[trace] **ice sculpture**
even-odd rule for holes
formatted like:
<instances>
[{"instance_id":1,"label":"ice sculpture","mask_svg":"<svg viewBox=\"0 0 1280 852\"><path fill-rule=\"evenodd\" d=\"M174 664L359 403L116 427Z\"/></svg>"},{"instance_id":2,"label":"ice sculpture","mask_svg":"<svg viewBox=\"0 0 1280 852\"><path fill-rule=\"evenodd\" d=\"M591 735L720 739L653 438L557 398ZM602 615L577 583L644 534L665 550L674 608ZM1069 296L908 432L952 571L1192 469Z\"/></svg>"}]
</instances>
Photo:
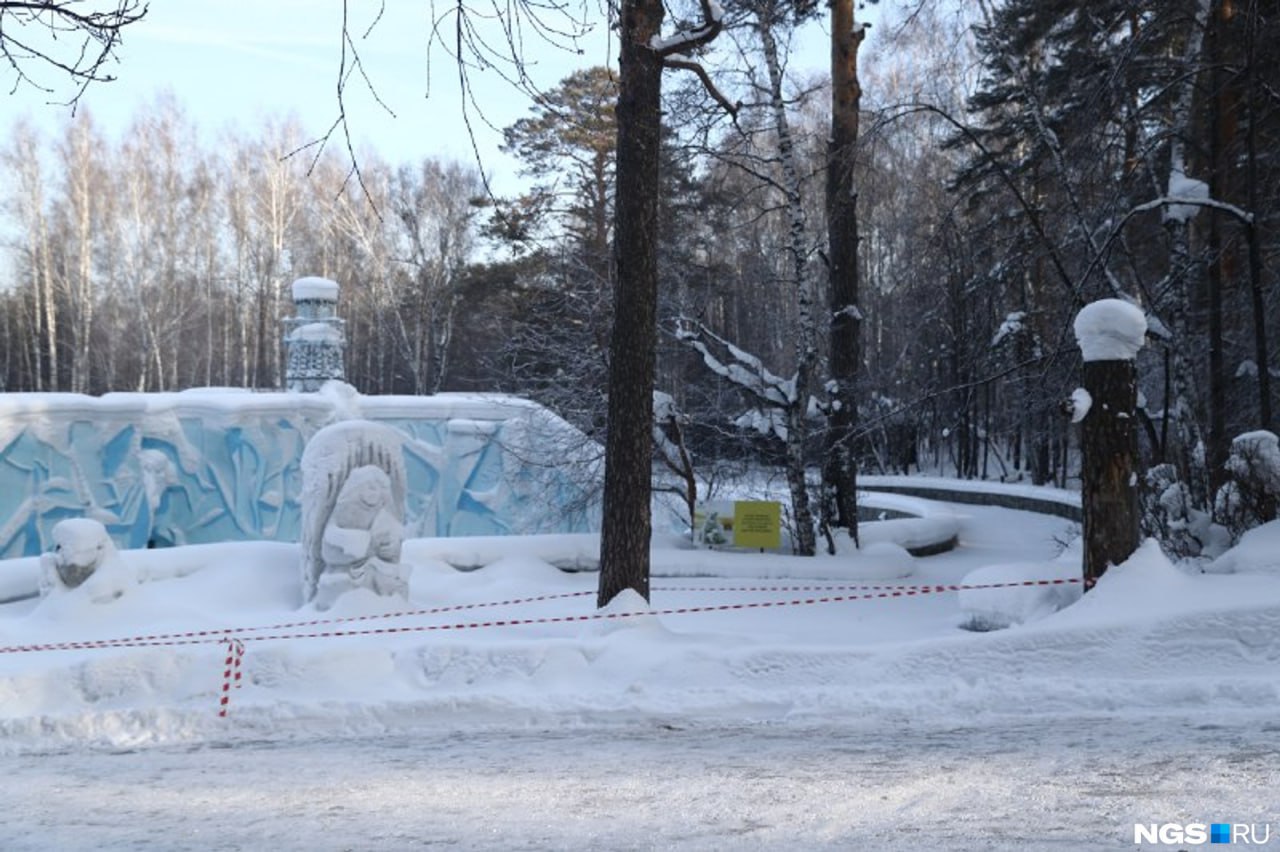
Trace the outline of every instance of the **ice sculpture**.
<instances>
[{"instance_id":1,"label":"ice sculpture","mask_svg":"<svg viewBox=\"0 0 1280 852\"><path fill-rule=\"evenodd\" d=\"M293 282L291 290L296 315L285 320L286 333L285 340L287 350L286 385L289 390L304 392L319 391L326 381L343 379L344 322L335 315L340 285L331 280L317 277L304 277Z\"/></svg>"},{"instance_id":2,"label":"ice sculpture","mask_svg":"<svg viewBox=\"0 0 1280 852\"><path fill-rule=\"evenodd\" d=\"M104 525L98 521L86 518L72 518L57 523L52 529L53 551L42 555L40 590L42 598L74 590L96 603L106 603L121 597L129 588L137 584L137 575L121 559Z\"/></svg>"},{"instance_id":3,"label":"ice sculpture","mask_svg":"<svg viewBox=\"0 0 1280 852\"><path fill-rule=\"evenodd\" d=\"M101 521L120 549L256 539L298 542L301 531L301 456L309 438L330 424L356 419L376 421L402 433L398 453L406 474L405 537L587 531L599 528L598 471L588 462L599 454L577 431L546 410L522 398L481 394L439 394L427 397L361 395L349 386L331 381L316 393L262 392L214 388L155 394L111 393L98 398L74 394L0 394L0 558L38 555L50 548L52 526L64 519L82 517Z\"/></svg>"},{"instance_id":4,"label":"ice sculpture","mask_svg":"<svg viewBox=\"0 0 1280 852\"><path fill-rule=\"evenodd\" d=\"M399 562L403 538L406 482L402 451L403 436L389 426L362 420L340 422L320 430L307 445L302 457L302 581L304 602L314 601L318 609L327 609L338 596L351 589L366 588L380 595L407 595L407 575Z\"/></svg>"}]
</instances>

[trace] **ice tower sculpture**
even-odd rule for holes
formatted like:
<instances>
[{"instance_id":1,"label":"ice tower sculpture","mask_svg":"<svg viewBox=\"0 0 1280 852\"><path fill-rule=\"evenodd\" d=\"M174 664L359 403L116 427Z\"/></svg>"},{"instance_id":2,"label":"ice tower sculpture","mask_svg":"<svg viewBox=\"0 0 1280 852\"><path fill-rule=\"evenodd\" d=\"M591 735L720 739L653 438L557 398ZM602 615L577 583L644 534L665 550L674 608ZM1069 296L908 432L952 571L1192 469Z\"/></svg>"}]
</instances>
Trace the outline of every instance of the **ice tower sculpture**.
<instances>
[{"instance_id":1,"label":"ice tower sculpture","mask_svg":"<svg viewBox=\"0 0 1280 852\"><path fill-rule=\"evenodd\" d=\"M343 380L344 321L335 316L339 285L331 280L318 277L304 277L292 282L292 294L296 315L285 319L287 356L286 375L286 390L302 392L316 392L329 380Z\"/></svg>"}]
</instances>

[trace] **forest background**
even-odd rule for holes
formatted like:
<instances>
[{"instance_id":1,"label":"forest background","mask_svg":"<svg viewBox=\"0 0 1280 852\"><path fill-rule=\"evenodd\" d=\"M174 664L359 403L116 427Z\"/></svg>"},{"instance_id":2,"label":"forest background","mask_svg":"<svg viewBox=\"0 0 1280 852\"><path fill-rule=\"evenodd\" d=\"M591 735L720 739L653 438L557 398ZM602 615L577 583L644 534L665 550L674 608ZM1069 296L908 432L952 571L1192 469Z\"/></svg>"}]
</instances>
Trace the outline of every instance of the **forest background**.
<instances>
[{"instance_id":1,"label":"forest background","mask_svg":"<svg viewBox=\"0 0 1280 852\"><path fill-rule=\"evenodd\" d=\"M1153 330L1138 363L1148 528L1187 554L1204 546L1200 516L1241 528L1276 510L1265 504L1234 520L1218 497L1233 468L1233 437L1274 426L1280 291L1275 270L1280 179L1280 26L1274 6L1253 0L1112 0L1090 4L1005 0L960 5L915 5L884 21L880 40L862 59L862 129L857 151L861 346L858 380L858 463L865 472L939 471L967 477L1072 485L1079 468L1068 405L1080 368L1070 322L1085 302L1116 295L1140 302ZM289 282L308 274L341 282L349 381L365 394L497 389L542 401L598 441L604 428L611 318L616 74L603 67L578 70L539 97L525 118L505 128L504 150L523 164L526 192L498 198L476 164L436 158L394 164L362 151L358 181L338 146L314 157L309 132L287 116L225 131L212 143L184 103L160 93L118 140L104 135L86 109L51 136L28 121L11 126L3 146L6 276L0 289L0 389L7 391L161 391L197 386L282 387ZM725 32L704 62L737 111L732 120L695 79L671 76L665 98L660 270L659 409L697 461L705 490L719 465L784 459L788 422L775 394L795 374L803 326L822 339L827 324L806 317L797 294L824 282L829 84L822 74L791 74L793 36L816 7L763 0L726 3ZM813 459L820 455L824 406L820 391L800 406L812 422Z\"/></svg>"}]
</instances>

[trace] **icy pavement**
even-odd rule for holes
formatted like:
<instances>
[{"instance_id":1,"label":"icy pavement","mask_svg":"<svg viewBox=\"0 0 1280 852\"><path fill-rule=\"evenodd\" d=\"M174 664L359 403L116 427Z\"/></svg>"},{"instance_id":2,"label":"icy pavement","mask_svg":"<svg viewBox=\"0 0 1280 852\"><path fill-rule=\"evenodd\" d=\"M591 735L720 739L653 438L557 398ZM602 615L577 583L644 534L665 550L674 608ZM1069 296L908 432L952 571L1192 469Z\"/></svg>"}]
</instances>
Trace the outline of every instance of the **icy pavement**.
<instances>
[{"instance_id":1,"label":"icy pavement","mask_svg":"<svg viewBox=\"0 0 1280 852\"><path fill-rule=\"evenodd\" d=\"M1066 717L991 727L929 727L906 723L800 728L785 725L576 727L564 730L436 732L313 741L221 744L110 753L64 752L6 760L6 806L0 817L5 852L100 850L403 850L442 847L475 850L652 849L707 850L1044 850L1133 849L1133 823L1202 822L1271 823L1271 848L1279 848L1280 723L1270 726L1151 717Z\"/></svg>"}]
</instances>

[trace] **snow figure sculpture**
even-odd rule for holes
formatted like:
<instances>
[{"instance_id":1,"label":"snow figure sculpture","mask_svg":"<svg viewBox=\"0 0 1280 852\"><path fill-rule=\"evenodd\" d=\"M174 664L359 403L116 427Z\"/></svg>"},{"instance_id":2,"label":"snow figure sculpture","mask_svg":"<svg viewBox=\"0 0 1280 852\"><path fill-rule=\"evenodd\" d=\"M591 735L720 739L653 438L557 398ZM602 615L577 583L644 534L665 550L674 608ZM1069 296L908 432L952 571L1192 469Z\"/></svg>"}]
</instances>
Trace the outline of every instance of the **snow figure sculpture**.
<instances>
[{"instance_id":1,"label":"snow figure sculpture","mask_svg":"<svg viewBox=\"0 0 1280 852\"><path fill-rule=\"evenodd\" d=\"M304 603L313 601L318 609L327 609L343 592L364 587L378 594L407 596L407 573L399 563L403 534L406 481L401 445L404 438L394 429L371 421L356 420L339 422L320 430L307 445L302 456L302 579Z\"/></svg>"},{"instance_id":2,"label":"snow figure sculpture","mask_svg":"<svg viewBox=\"0 0 1280 852\"><path fill-rule=\"evenodd\" d=\"M119 598L131 587L137 584L137 576L121 559L105 527L98 521L84 518L62 520L51 529L55 551L41 555L40 590L42 597L69 591L77 591L88 596L94 603L105 603Z\"/></svg>"}]
</instances>

